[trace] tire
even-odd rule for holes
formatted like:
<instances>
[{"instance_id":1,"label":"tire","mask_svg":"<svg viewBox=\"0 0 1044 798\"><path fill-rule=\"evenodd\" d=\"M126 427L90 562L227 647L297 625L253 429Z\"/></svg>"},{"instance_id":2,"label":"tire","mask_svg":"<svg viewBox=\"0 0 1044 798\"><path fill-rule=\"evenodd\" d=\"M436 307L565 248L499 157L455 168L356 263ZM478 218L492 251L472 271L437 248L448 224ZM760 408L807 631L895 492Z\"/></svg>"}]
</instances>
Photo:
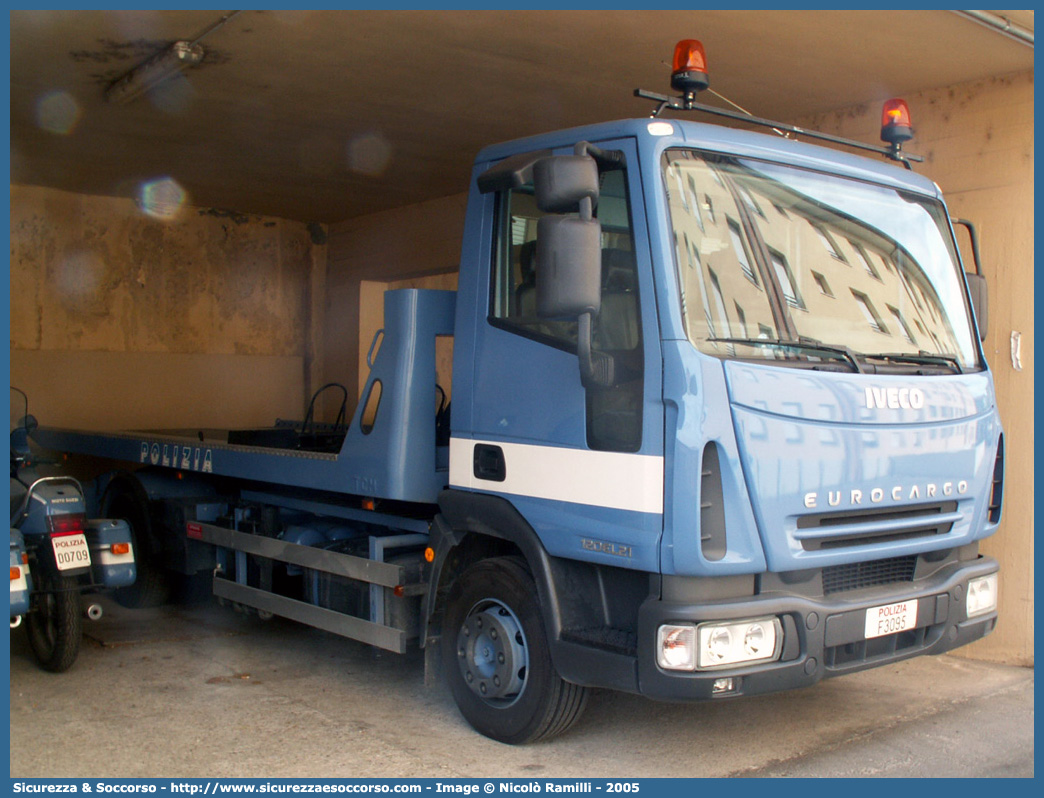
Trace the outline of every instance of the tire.
<instances>
[{"instance_id":1,"label":"tire","mask_svg":"<svg viewBox=\"0 0 1044 798\"><path fill-rule=\"evenodd\" d=\"M45 670L58 673L68 670L77 659L82 637L82 619L77 579L50 574L44 574L37 578L39 584L26 619L26 628L31 649L41 667Z\"/></svg>"},{"instance_id":2,"label":"tire","mask_svg":"<svg viewBox=\"0 0 1044 798\"><path fill-rule=\"evenodd\" d=\"M568 730L580 717L587 701L588 689L562 680L551 661L534 581L521 559L504 557L479 562L459 577L445 611L442 642L443 670L460 712L478 733L507 744L522 744L548 739Z\"/></svg>"},{"instance_id":3,"label":"tire","mask_svg":"<svg viewBox=\"0 0 1044 798\"><path fill-rule=\"evenodd\" d=\"M170 578L160 565L157 546L153 534L148 499L140 484L131 477L116 477L106 490L103 502L104 517L125 520L130 527L135 558L136 580L132 585L115 589L114 597L121 606L133 609L157 607L168 602L171 592Z\"/></svg>"}]
</instances>

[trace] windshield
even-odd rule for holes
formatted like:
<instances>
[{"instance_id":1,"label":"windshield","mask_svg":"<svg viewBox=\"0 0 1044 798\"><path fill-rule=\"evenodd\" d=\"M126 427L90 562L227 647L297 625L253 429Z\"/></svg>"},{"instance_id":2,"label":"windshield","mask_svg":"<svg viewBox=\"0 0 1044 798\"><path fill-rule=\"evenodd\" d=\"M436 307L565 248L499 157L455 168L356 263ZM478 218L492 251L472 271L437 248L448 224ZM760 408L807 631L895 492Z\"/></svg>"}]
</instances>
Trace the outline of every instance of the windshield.
<instances>
[{"instance_id":1,"label":"windshield","mask_svg":"<svg viewBox=\"0 0 1044 798\"><path fill-rule=\"evenodd\" d=\"M794 365L865 371L951 372L978 368L977 353L951 235L943 205L931 199L872 184L764 162L673 149L664 154L663 171L675 244L684 320L689 338L701 351L715 356L792 361Z\"/></svg>"}]
</instances>

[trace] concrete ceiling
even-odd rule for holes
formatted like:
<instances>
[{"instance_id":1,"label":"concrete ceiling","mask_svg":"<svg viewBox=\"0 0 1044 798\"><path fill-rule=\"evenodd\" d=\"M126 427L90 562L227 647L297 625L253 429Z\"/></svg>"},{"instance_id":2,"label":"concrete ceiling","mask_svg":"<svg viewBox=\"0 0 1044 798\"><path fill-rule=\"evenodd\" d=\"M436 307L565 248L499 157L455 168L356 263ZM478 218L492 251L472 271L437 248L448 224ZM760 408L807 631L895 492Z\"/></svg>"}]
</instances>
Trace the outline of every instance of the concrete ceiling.
<instances>
[{"instance_id":1,"label":"concrete ceiling","mask_svg":"<svg viewBox=\"0 0 1044 798\"><path fill-rule=\"evenodd\" d=\"M566 126L649 114L652 105L631 95L636 87L667 93L673 44L680 38L699 38L705 43L713 88L762 117L788 119L1034 67L1032 48L949 11L760 11L244 11L203 37L204 61L146 97L124 106L106 102L103 89L114 80L174 40L193 40L223 17L219 11L11 11L11 181L93 194L135 197L145 182L168 176L176 179L193 205L327 223L466 190L470 160L486 144ZM1003 11L1014 23L1033 31L1033 11Z\"/></svg>"}]
</instances>

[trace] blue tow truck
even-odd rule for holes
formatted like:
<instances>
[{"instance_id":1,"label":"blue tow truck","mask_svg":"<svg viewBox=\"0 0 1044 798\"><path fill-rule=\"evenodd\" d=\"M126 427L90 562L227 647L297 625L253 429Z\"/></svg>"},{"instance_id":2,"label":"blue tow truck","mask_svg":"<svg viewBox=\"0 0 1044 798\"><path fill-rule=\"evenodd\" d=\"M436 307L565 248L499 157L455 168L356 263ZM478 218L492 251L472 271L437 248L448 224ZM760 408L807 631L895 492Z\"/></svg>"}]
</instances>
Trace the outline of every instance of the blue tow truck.
<instances>
[{"instance_id":1,"label":"blue tow truck","mask_svg":"<svg viewBox=\"0 0 1044 798\"><path fill-rule=\"evenodd\" d=\"M212 574L215 596L265 616L278 615L395 652L423 647L427 678L442 672L464 717L482 734L511 744L561 734L579 718L591 688L608 688L670 701L717 700L812 685L820 679L962 646L991 632L997 621L998 563L978 550L1002 518L1003 438L990 372L980 346L986 304L983 278L964 269L940 188L912 171L901 145L913 135L905 103L890 100L883 116L885 147L843 142L889 156L893 164L795 140L797 136L841 140L774 122L735 116L776 130L765 134L659 116L664 109L724 112L695 102L707 79L702 50L688 40L675 51L674 97L635 92L660 104L651 117L549 133L487 148L477 156L471 178L457 291L399 290L384 295L384 327L371 346L368 377L351 423L280 422L268 429L97 433L40 427L34 441L47 449L124 461L127 467L97 480L97 514L131 524L139 578L119 599L136 606L162 601L172 575ZM453 336L452 397L437 372L436 340Z\"/></svg>"}]
</instances>

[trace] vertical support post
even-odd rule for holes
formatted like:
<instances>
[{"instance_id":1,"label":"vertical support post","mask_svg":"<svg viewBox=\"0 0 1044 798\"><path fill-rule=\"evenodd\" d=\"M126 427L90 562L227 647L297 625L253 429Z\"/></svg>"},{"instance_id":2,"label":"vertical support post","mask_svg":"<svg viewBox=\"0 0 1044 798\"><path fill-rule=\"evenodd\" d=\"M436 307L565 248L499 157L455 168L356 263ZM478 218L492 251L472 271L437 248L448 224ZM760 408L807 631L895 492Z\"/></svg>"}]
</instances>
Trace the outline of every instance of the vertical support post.
<instances>
[{"instance_id":1,"label":"vertical support post","mask_svg":"<svg viewBox=\"0 0 1044 798\"><path fill-rule=\"evenodd\" d=\"M421 534L404 534L378 537L370 535L369 542L369 553L370 559L379 562L384 562L385 552L392 549L427 543L429 536ZM370 622L385 625L385 616L384 587L376 584L370 584Z\"/></svg>"}]
</instances>

